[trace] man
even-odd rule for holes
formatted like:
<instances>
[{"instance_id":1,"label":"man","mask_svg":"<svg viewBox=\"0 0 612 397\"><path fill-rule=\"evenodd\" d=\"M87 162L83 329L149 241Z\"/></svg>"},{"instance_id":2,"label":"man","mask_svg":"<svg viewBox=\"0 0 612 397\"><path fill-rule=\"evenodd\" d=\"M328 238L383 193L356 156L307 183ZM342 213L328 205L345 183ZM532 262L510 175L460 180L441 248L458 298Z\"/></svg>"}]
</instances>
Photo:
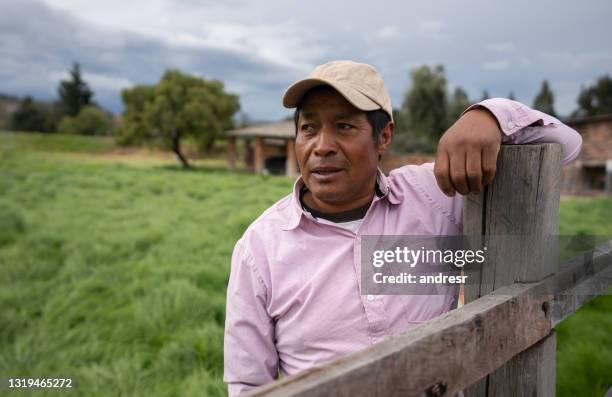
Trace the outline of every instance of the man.
<instances>
[{"instance_id":1,"label":"man","mask_svg":"<svg viewBox=\"0 0 612 397\"><path fill-rule=\"evenodd\" d=\"M394 131L391 102L380 75L369 65L347 61L335 61L316 67L308 78L294 83L284 94L283 105L295 109L296 153L301 173L291 193L272 206L250 225L235 246L228 288L225 337L225 381L232 396L276 379L279 372L285 376L362 349L452 309L456 296L434 295L361 295L360 266L361 235L454 235L462 233L463 194L479 191L493 179L500 143L555 142L562 144L565 164L577 156L581 143L580 135L554 118L511 100L490 99L468 108L439 141L435 164L411 165L394 170L387 177L378 168L378 161L390 146Z\"/></svg>"}]
</instances>

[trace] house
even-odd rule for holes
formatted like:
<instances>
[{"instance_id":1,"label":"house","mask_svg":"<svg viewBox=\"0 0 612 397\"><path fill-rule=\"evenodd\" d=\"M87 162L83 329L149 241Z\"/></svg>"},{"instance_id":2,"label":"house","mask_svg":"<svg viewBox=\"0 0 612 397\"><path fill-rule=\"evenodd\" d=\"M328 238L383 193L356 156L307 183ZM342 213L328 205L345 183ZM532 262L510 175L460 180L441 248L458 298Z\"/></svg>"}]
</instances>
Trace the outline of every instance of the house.
<instances>
[{"instance_id":1,"label":"house","mask_svg":"<svg viewBox=\"0 0 612 397\"><path fill-rule=\"evenodd\" d=\"M293 121L282 121L273 123L258 124L232 130L227 132L227 145L229 169L235 169L239 154L237 140L243 140L243 158L247 168L257 173L284 173L289 176L296 176L298 172L298 166L295 154L295 127ZM251 145L254 141L254 149Z\"/></svg>"},{"instance_id":2,"label":"house","mask_svg":"<svg viewBox=\"0 0 612 397\"><path fill-rule=\"evenodd\" d=\"M580 133L583 139L583 143L581 152L576 160L564 168L562 193L569 194L592 193L605 193L612 194L612 114L610 115L595 116L576 119L566 120L565 123Z\"/></svg>"}]
</instances>

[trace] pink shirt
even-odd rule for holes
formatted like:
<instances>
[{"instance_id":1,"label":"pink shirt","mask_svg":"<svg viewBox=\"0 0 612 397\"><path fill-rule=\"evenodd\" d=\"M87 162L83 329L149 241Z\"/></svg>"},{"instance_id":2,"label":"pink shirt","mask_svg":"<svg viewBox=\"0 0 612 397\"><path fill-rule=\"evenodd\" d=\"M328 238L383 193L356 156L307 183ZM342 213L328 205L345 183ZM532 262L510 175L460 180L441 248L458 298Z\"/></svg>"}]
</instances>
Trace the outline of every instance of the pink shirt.
<instances>
[{"instance_id":1,"label":"pink shirt","mask_svg":"<svg viewBox=\"0 0 612 397\"><path fill-rule=\"evenodd\" d=\"M378 170L378 183L383 193L382 198L375 195L362 223L355 231L314 218L302 209L299 200L299 190L303 183L301 176L295 183L293 192L275 203L250 225L236 245L232 257L227 297L224 348L224 378L231 396L275 380L279 371L286 376L360 350L452 309L457 296L431 295L361 295L360 240L361 235L454 235L462 233L463 196L446 197L439 189L433 173L433 162L419 166L409 165L391 171L388 177ZM504 143L555 142L563 145L564 165L578 156L582 140L579 134L553 117L511 100L496 98L479 102L495 115L502 129Z\"/></svg>"}]
</instances>

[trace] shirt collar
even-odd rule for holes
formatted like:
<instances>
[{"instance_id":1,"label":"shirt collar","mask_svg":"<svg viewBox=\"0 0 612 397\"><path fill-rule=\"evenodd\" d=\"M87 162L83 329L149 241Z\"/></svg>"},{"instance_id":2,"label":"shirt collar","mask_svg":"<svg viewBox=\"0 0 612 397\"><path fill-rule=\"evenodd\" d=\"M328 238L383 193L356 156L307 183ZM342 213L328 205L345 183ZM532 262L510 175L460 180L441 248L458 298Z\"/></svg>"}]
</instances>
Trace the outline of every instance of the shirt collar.
<instances>
[{"instance_id":1,"label":"shirt collar","mask_svg":"<svg viewBox=\"0 0 612 397\"><path fill-rule=\"evenodd\" d=\"M289 216L282 230L293 230L298 226L303 216L304 217L312 217L302 209L299 198L300 190L304 184L302 176L299 176L296 180L294 184L289 207ZM403 195L394 192L390 185L388 177L377 167L377 183L383 195L379 198L376 194L373 200L375 201L383 199L387 199L392 204L400 204L403 200Z\"/></svg>"}]
</instances>

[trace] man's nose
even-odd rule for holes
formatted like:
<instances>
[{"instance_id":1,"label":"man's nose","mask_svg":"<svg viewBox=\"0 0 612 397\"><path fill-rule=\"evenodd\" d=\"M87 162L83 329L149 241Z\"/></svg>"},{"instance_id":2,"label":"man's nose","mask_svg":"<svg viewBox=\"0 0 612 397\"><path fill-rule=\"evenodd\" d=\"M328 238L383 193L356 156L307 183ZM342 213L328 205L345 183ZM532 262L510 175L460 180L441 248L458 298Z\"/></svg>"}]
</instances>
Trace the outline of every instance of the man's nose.
<instances>
[{"instance_id":1,"label":"man's nose","mask_svg":"<svg viewBox=\"0 0 612 397\"><path fill-rule=\"evenodd\" d=\"M324 157L337 153L336 135L332 128L328 126L324 126L320 131L317 137L316 145L314 151L315 155Z\"/></svg>"}]
</instances>

